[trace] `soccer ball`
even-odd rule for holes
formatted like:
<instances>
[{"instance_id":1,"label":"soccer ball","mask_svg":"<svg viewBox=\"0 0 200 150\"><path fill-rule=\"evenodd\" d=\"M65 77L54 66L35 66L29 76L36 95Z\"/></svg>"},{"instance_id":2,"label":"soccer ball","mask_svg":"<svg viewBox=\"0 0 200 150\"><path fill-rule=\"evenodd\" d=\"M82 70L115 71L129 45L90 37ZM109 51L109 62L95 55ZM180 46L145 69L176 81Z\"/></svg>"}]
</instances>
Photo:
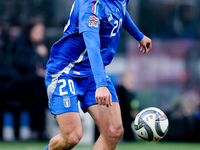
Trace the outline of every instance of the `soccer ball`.
<instances>
[{"instance_id":1,"label":"soccer ball","mask_svg":"<svg viewBox=\"0 0 200 150\"><path fill-rule=\"evenodd\" d=\"M148 108L147 108L138 113L134 121L134 129L137 135L141 138L148 141L158 141L162 139L166 134L168 130L168 126L169 124L167 116L164 113L164 112L159 109L155 107L150 107Z\"/></svg>"}]
</instances>

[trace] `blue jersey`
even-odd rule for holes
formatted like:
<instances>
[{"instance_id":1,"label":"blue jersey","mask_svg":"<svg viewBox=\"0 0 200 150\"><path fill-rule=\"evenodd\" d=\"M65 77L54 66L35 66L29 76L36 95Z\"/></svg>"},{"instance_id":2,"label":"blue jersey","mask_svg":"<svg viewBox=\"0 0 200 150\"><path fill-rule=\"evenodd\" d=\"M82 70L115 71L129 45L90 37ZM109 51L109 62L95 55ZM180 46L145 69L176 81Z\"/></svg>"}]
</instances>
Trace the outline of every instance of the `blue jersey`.
<instances>
[{"instance_id":1,"label":"blue jersey","mask_svg":"<svg viewBox=\"0 0 200 150\"><path fill-rule=\"evenodd\" d=\"M121 27L123 26L136 40L140 41L143 37L143 35L135 25L131 19L126 9L127 4L129 0L75 0L75 1L72 7L68 21L65 27L63 35L52 47L49 60L47 64L47 71L54 73L66 73L73 77L77 77L80 78L89 76L94 75L95 80L97 88L101 86L107 86L106 80L105 67L107 65L111 62L116 52L120 36Z\"/></svg>"}]
</instances>

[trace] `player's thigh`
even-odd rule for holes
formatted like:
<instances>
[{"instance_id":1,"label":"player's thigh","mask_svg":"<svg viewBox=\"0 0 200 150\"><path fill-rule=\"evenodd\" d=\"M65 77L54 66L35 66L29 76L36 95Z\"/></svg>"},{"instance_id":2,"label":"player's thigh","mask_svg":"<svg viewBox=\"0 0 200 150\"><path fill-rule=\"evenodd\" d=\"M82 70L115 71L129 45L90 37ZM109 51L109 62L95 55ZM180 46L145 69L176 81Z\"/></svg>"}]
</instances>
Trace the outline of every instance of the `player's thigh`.
<instances>
[{"instance_id":1,"label":"player's thigh","mask_svg":"<svg viewBox=\"0 0 200 150\"><path fill-rule=\"evenodd\" d=\"M65 113L70 112L79 112L78 105L78 97L77 97L79 90L78 84L75 78L72 77L65 73L58 73L52 74L48 72L47 73L46 79L47 93L48 97L49 101L48 100L49 106L49 108L52 114L56 115Z\"/></svg>"},{"instance_id":2,"label":"player's thigh","mask_svg":"<svg viewBox=\"0 0 200 150\"><path fill-rule=\"evenodd\" d=\"M121 112L120 107L118 102L113 102L113 105L108 107L101 105L93 105L88 108L88 111L93 118L97 125L101 133L109 132L115 130L119 130L119 131L123 130L121 116Z\"/></svg>"},{"instance_id":3,"label":"player's thigh","mask_svg":"<svg viewBox=\"0 0 200 150\"><path fill-rule=\"evenodd\" d=\"M76 136L77 138L81 138L83 134L83 132L81 120L80 114L76 112L68 112L66 113L61 114L57 115L56 114L56 118L60 128L60 133L62 137L66 138L68 136Z\"/></svg>"}]
</instances>

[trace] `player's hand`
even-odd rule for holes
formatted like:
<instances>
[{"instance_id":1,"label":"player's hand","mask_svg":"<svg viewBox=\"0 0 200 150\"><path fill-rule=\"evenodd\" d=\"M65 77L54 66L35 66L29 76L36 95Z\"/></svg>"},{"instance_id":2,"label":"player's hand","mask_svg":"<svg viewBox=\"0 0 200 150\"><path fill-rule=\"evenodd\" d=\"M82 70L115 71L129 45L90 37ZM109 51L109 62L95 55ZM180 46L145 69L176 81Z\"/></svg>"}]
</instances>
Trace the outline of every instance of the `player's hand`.
<instances>
[{"instance_id":1,"label":"player's hand","mask_svg":"<svg viewBox=\"0 0 200 150\"><path fill-rule=\"evenodd\" d=\"M138 48L139 48L141 52L145 53L149 53L147 52L151 49L152 45L151 39L147 37L144 35L143 39L140 41L139 42Z\"/></svg>"},{"instance_id":2,"label":"player's hand","mask_svg":"<svg viewBox=\"0 0 200 150\"><path fill-rule=\"evenodd\" d=\"M107 87L101 87L97 88L95 95L96 102L100 105L104 105L108 107L108 106L112 106L112 98L110 92Z\"/></svg>"}]
</instances>

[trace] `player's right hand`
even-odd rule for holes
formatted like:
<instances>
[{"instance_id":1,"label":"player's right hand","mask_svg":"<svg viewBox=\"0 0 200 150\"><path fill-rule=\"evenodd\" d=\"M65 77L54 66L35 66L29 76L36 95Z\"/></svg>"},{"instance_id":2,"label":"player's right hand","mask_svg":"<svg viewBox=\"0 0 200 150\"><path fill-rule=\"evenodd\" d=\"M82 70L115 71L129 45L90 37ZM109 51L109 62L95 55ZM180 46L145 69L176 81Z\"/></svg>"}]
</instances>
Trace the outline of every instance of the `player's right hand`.
<instances>
[{"instance_id":1,"label":"player's right hand","mask_svg":"<svg viewBox=\"0 0 200 150\"><path fill-rule=\"evenodd\" d=\"M97 88L95 95L96 102L100 105L104 105L108 107L108 106L112 106L112 98L110 92L107 87L101 87Z\"/></svg>"}]
</instances>

